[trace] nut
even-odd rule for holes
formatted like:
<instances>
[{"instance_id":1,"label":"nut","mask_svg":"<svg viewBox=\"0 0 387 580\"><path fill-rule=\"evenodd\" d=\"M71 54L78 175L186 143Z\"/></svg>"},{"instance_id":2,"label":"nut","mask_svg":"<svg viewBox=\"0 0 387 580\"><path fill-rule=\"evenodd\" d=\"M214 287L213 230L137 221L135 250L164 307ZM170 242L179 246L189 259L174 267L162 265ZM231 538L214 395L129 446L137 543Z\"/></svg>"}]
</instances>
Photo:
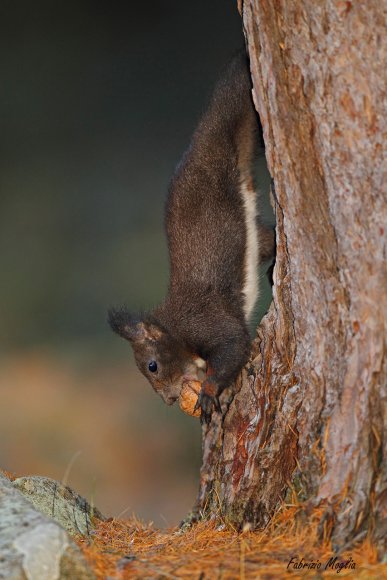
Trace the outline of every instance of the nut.
<instances>
[{"instance_id":1,"label":"nut","mask_svg":"<svg viewBox=\"0 0 387 580\"><path fill-rule=\"evenodd\" d=\"M195 405L196 405L201 387L200 381L191 380L184 382L179 398L179 405L182 411L188 415L196 417L200 417L201 413L200 408L194 411Z\"/></svg>"}]
</instances>

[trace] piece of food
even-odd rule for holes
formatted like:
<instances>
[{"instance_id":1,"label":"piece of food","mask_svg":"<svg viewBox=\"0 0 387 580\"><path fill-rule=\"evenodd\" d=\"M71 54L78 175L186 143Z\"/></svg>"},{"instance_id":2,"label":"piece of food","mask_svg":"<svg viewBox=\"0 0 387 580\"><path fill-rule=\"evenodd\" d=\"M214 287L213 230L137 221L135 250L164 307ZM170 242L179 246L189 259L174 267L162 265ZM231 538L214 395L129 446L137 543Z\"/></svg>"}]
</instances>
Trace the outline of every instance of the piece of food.
<instances>
[{"instance_id":1,"label":"piece of food","mask_svg":"<svg viewBox=\"0 0 387 580\"><path fill-rule=\"evenodd\" d=\"M201 387L200 381L191 380L191 381L184 382L180 395L179 400L179 404L182 411L188 415L196 417L200 417L201 413L200 408L194 411L195 405L196 405Z\"/></svg>"}]
</instances>

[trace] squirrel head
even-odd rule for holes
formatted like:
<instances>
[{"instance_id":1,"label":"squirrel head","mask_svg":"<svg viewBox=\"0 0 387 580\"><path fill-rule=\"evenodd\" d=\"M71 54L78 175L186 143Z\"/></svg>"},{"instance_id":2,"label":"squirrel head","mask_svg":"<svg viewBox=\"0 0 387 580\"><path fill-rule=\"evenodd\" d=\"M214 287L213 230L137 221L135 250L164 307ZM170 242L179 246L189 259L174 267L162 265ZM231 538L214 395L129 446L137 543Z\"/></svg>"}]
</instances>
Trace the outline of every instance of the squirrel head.
<instances>
[{"instance_id":1,"label":"squirrel head","mask_svg":"<svg viewBox=\"0 0 387 580\"><path fill-rule=\"evenodd\" d=\"M110 309L108 315L108 321L113 331L131 343L138 368L151 384L153 388L163 399L168 405L172 405L178 398L185 379L197 378L198 370L194 355L182 347L171 335L151 314L139 315L133 315L124 308L118 310Z\"/></svg>"}]
</instances>

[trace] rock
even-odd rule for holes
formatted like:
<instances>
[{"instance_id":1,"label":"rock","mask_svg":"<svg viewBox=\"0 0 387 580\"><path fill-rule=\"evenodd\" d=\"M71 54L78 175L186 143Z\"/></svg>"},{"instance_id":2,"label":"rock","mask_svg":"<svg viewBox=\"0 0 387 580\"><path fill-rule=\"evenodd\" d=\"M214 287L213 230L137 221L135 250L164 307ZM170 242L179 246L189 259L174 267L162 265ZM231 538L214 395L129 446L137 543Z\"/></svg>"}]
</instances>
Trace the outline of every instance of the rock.
<instances>
[{"instance_id":1,"label":"rock","mask_svg":"<svg viewBox=\"0 0 387 580\"><path fill-rule=\"evenodd\" d=\"M31 505L2 473L0 473L0 579L13 580L60 580L64 579L81 580L91 580L95 577L85 560L80 550L62 527L39 512Z\"/></svg>"},{"instance_id":2,"label":"rock","mask_svg":"<svg viewBox=\"0 0 387 580\"><path fill-rule=\"evenodd\" d=\"M92 508L88 502L70 488L52 479L38 476L19 477L11 484L22 493L33 505L35 509L58 522L71 535L89 535L90 530L95 526L95 521L107 519L95 508Z\"/></svg>"}]
</instances>

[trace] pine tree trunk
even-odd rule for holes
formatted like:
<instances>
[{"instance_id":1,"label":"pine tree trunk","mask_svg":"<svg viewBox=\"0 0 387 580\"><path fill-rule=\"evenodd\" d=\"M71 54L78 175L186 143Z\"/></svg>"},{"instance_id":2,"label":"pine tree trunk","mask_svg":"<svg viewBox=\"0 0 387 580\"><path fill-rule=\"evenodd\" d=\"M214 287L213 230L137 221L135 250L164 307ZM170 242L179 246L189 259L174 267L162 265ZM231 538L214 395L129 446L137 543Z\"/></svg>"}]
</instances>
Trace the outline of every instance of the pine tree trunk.
<instances>
[{"instance_id":1,"label":"pine tree trunk","mask_svg":"<svg viewBox=\"0 0 387 580\"><path fill-rule=\"evenodd\" d=\"M310 505L324 504L332 520L333 540L340 546L371 529L377 541L387 536L387 409L385 341L386 299L385 234L387 215L386 192L383 188L383 140L386 136L386 112L383 107L387 62L382 2L372 0L368 2L288 0L245 0L242 13L252 72L254 102L262 121L268 166L275 183L274 203L277 220L277 258L274 274L273 303L258 329L251 360L233 391L223 395L224 417L214 417L209 428L204 428L204 451L198 507L202 511L226 519L239 529L245 525L264 527L292 483Z\"/></svg>"}]
</instances>

